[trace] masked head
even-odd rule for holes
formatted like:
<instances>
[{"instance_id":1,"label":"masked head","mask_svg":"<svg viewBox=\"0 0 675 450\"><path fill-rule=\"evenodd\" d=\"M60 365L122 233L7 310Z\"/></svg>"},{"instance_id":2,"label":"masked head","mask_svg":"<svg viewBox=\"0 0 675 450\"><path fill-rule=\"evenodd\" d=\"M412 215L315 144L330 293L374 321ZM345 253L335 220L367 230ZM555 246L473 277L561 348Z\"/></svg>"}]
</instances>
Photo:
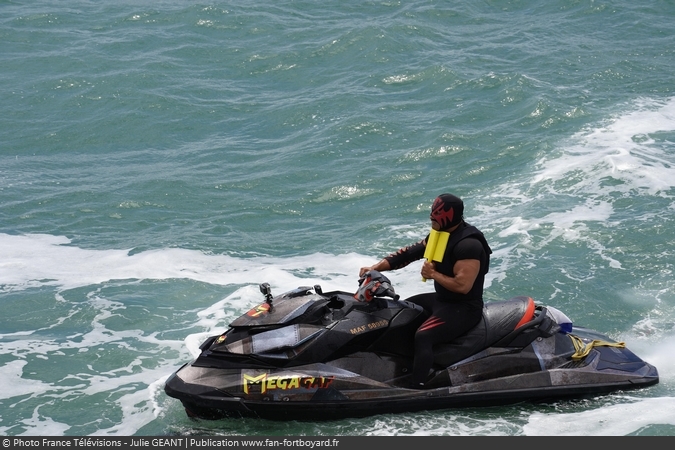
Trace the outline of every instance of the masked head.
<instances>
[{"instance_id":1,"label":"masked head","mask_svg":"<svg viewBox=\"0 0 675 450\"><path fill-rule=\"evenodd\" d=\"M440 226L440 230L446 230L462 222L464 205L462 200L458 197L451 194L446 193L438 196L433 203L431 210L430 219L437 222Z\"/></svg>"}]
</instances>

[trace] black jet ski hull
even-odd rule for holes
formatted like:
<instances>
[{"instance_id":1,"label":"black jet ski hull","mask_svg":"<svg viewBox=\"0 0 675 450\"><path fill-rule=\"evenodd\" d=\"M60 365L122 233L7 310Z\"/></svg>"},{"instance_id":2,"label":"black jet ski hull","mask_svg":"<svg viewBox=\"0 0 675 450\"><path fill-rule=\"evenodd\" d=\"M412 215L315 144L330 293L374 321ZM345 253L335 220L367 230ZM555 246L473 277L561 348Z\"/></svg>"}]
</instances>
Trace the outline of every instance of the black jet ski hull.
<instances>
[{"instance_id":1,"label":"black jet ski hull","mask_svg":"<svg viewBox=\"0 0 675 450\"><path fill-rule=\"evenodd\" d=\"M308 401L302 402L264 401L247 401L240 397L219 397L192 391L179 379L173 379L166 392L173 397L179 398L188 416L208 420L249 417L271 420L322 421L364 417L383 414L410 413L428 410L436 410L457 408L511 405L523 402L543 402L594 397L619 391L637 389L658 383L658 379L640 380L636 383L628 382L604 385L554 386L532 389L483 392L469 392L450 395L445 392L424 391L424 395L411 398L391 399L385 394L383 398L355 401Z\"/></svg>"},{"instance_id":2,"label":"black jet ski hull","mask_svg":"<svg viewBox=\"0 0 675 450\"><path fill-rule=\"evenodd\" d=\"M327 364L303 366L282 370L258 371L197 367L187 363L167 380L165 390L167 394L180 400L189 416L206 419L218 419L228 417L253 417L276 420L329 420L389 413L413 412L438 409L508 405L523 402L537 402L592 397L609 393L642 388L659 383L657 368L640 360L628 350L598 347L582 362L564 362L561 367L540 371L507 375L486 379L488 372L498 373L504 370L505 355L486 356L478 360L457 364L437 373L426 390L415 390L393 384L387 384L364 378ZM547 364L544 360L538 361L536 353L545 345L535 346L525 352L520 364L512 362L519 358L513 355L508 356L509 361L523 370L533 362ZM460 385L452 386L453 379ZM476 381L466 382L474 377ZM434 383L442 385L433 388Z\"/></svg>"},{"instance_id":3,"label":"black jet ski hull","mask_svg":"<svg viewBox=\"0 0 675 450\"><path fill-rule=\"evenodd\" d=\"M517 297L508 301L486 304L483 321L468 333L455 341L435 347L435 367L423 390L409 388L413 352L412 345L414 332L427 315L418 305L382 299L372 304L356 303L350 294L338 291L324 295L316 286L317 294L302 289L285 294L255 308L232 323L229 330L204 342L199 356L170 376L165 385L166 394L180 400L189 416L206 419L230 417L253 417L276 420L327 420L383 414L452 408L490 406L589 397L650 386L659 382L657 369L637 356L623 344L591 329L575 326L572 333L565 332L545 307L536 306L530 297Z\"/></svg>"}]
</instances>

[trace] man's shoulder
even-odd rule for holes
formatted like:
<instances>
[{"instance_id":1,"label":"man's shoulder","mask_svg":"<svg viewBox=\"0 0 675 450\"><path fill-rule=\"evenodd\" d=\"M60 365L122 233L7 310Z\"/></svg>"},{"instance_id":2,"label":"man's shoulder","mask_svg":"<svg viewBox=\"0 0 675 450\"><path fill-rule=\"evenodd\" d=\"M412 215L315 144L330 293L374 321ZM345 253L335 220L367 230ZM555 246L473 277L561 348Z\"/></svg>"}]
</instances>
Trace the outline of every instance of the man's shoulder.
<instances>
[{"instance_id":1,"label":"man's shoulder","mask_svg":"<svg viewBox=\"0 0 675 450\"><path fill-rule=\"evenodd\" d=\"M456 248L476 248L478 247L483 248L483 245L479 236L473 235L467 236L457 243Z\"/></svg>"},{"instance_id":2,"label":"man's shoulder","mask_svg":"<svg viewBox=\"0 0 675 450\"><path fill-rule=\"evenodd\" d=\"M459 256L463 259L478 259L481 254L485 252L484 247L479 237L472 235L473 236L468 236L458 242L454 249L454 253Z\"/></svg>"}]
</instances>

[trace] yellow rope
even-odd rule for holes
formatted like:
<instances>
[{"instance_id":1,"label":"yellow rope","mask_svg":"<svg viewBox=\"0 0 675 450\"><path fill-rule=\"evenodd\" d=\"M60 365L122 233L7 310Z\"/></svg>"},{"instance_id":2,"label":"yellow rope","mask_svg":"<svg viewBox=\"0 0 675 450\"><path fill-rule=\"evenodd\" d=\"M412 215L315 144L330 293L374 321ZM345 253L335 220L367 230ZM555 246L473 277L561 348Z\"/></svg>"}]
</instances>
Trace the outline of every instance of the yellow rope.
<instances>
[{"instance_id":1,"label":"yellow rope","mask_svg":"<svg viewBox=\"0 0 675 450\"><path fill-rule=\"evenodd\" d=\"M610 342L598 340L594 340L587 344L584 344L582 340L577 336L570 334L568 334L574 345L576 352L570 357L574 360L584 359L590 352L593 347L600 346L623 348L626 346L624 342Z\"/></svg>"}]
</instances>

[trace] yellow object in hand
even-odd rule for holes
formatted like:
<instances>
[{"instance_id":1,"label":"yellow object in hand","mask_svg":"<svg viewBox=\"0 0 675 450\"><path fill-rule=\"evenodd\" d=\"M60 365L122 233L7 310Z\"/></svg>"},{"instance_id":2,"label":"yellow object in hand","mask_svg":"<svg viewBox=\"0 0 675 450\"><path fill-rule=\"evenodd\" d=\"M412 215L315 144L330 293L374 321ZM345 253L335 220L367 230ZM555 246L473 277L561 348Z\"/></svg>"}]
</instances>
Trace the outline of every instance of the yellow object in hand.
<instances>
[{"instance_id":1,"label":"yellow object in hand","mask_svg":"<svg viewBox=\"0 0 675 450\"><path fill-rule=\"evenodd\" d=\"M439 231L432 229L430 232L424 255L424 258L428 261L433 261L442 262L450 235L451 233ZM425 278L421 279L426 282Z\"/></svg>"}]
</instances>

